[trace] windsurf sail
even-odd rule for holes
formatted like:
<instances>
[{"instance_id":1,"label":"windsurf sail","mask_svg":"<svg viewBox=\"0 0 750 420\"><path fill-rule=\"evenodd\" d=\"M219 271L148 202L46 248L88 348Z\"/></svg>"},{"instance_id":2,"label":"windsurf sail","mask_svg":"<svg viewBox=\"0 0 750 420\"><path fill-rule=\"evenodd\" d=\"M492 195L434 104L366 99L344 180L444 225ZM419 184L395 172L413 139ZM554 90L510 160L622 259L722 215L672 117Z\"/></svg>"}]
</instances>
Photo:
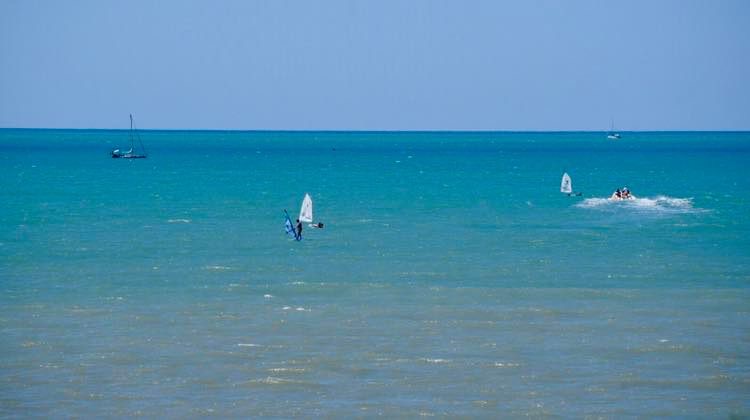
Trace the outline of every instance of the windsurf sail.
<instances>
[{"instance_id":1,"label":"windsurf sail","mask_svg":"<svg viewBox=\"0 0 750 420\"><path fill-rule=\"evenodd\" d=\"M572 192L572 184L570 176L566 173L564 173L562 177L560 190L562 193L571 194Z\"/></svg>"},{"instance_id":2,"label":"windsurf sail","mask_svg":"<svg viewBox=\"0 0 750 420\"><path fill-rule=\"evenodd\" d=\"M302 238L298 236L294 225L292 221L289 216L288 212L284 209L285 217L285 230L288 235L291 236L298 241Z\"/></svg>"},{"instance_id":3,"label":"windsurf sail","mask_svg":"<svg viewBox=\"0 0 750 420\"><path fill-rule=\"evenodd\" d=\"M311 223L313 220L313 205L312 200L309 194L305 194L301 207L299 217L300 222Z\"/></svg>"}]
</instances>

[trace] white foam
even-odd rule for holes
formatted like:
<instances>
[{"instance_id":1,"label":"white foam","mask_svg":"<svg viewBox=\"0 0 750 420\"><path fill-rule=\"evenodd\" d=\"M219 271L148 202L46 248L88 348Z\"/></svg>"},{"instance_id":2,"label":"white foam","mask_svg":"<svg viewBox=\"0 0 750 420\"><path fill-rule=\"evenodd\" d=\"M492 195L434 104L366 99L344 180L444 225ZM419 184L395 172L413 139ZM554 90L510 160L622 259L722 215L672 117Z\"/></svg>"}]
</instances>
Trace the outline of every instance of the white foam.
<instances>
[{"instance_id":1,"label":"white foam","mask_svg":"<svg viewBox=\"0 0 750 420\"><path fill-rule=\"evenodd\" d=\"M281 372L294 373L303 373L307 371L307 369L305 368L271 368L267 370L275 373Z\"/></svg>"},{"instance_id":2,"label":"white foam","mask_svg":"<svg viewBox=\"0 0 750 420\"><path fill-rule=\"evenodd\" d=\"M191 223L191 220L189 219L170 219L166 222L171 223L183 223L187 224Z\"/></svg>"},{"instance_id":3,"label":"white foam","mask_svg":"<svg viewBox=\"0 0 750 420\"><path fill-rule=\"evenodd\" d=\"M302 381L282 378L267 376L269 377L247 381L250 383L256 383L272 385L289 384L299 384L303 383Z\"/></svg>"},{"instance_id":4,"label":"white foam","mask_svg":"<svg viewBox=\"0 0 750 420\"><path fill-rule=\"evenodd\" d=\"M270 294L266 294L265 293L264 298L269 299L273 298L274 297Z\"/></svg>"},{"instance_id":5,"label":"white foam","mask_svg":"<svg viewBox=\"0 0 750 420\"><path fill-rule=\"evenodd\" d=\"M496 367L502 368L509 367L517 367L520 365L516 363L504 362L495 362L494 365Z\"/></svg>"},{"instance_id":6,"label":"white foam","mask_svg":"<svg viewBox=\"0 0 750 420\"><path fill-rule=\"evenodd\" d=\"M262 346L258 344L248 343L238 343L237 346L242 347L262 347Z\"/></svg>"},{"instance_id":7,"label":"white foam","mask_svg":"<svg viewBox=\"0 0 750 420\"><path fill-rule=\"evenodd\" d=\"M576 207L587 208L595 208L607 205L614 204L614 202L606 198L588 198L575 205Z\"/></svg>"},{"instance_id":8,"label":"white foam","mask_svg":"<svg viewBox=\"0 0 750 420\"><path fill-rule=\"evenodd\" d=\"M301 312L311 312L311 308L297 307L285 306L281 309L286 311L293 310Z\"/></svg>"},{"instance_id":9,"label":"white foam","mask_svg":"<svg viewBox=\"0 0 750 420\"><path fill-rule=\"evenodd\" d=\"M204 266L203 269L206 270L223 271L227 270L231 270L233 268L225 266L214 265L212 266Z\"/></svg>"},{"instance_id":10,"label":"white foam","mask_svg":"<svg viewBox=\"0 0 750 420\"><path fill-rule=\"evenodd\" d=\"M637 198L630 200L611 200L608 198L588 198L575 205L575 207L593 209L625 209L637 211L660 213L689 213L703 211L705 210L693 207L692 198L679 198L660 195L652 198L650 197Z\"/></svg>"},{"instance_id":11,"label":"white foam","mask_svg":"<svg viewBox=\"0 0 750 420\"><path fill-rule=\"evenodd\" d=\"M425 362L437 364L449 363L452 361L448 359L436 358L421 358L419 359Z\"/></svg>"}]
</instances>

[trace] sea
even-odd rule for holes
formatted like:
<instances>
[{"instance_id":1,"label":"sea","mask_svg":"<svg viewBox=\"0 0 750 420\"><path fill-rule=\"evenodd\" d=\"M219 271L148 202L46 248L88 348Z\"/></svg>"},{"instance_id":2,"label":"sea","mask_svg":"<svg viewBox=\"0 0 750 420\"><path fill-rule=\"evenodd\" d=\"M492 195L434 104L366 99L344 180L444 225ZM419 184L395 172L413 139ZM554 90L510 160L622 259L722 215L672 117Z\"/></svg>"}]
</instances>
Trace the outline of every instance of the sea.
<instances>
[{"instance_id":1,"label":"sea","mask_svg":"<svg viewBox=\"0 0 750 420\"><path fill-rule=\"evenodd\" d=\"M750 132L623 132L621 140L609 140L603 132L352 132L139 131L148 159L111 159L109 150L130 148L128 130L53 130L1 129L0 134L0 418L217 417L221 418L358 417L408 418L625 417L738 418L750 415ZM284 233L285 209L295 219L305 193L313 197L315 229L304 223L301 242ZM606 199L617 189L627 187L637 199L617 202ZM562 173L571 175L574 196L559 193Z\"/></svg>"}]
</instances>

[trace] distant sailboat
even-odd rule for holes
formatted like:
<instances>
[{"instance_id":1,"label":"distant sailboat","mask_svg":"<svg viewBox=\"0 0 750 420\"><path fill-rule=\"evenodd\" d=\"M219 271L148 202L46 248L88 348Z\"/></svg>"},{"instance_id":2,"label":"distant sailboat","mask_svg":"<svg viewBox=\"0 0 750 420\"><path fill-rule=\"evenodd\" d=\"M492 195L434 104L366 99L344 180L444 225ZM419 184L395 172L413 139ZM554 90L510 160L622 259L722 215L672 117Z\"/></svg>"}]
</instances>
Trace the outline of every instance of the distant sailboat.
<instances>
[{"instance_id":1,"label":"distant sailboat","mask_svg":"<svg viewBox=\"0 0 750 420\"><path fill-rule=\"evenodd\" d=\"M607 138L610 139L616 140L621 138L621 135L618 133L614 131L614 124L613 119L611 122L611 126L610 130L607 135Z\"/></svg>"},{"instance_id":2,"label":"distant sailboat","mask_svg":"<svg viewBox=\"0 0 750 420\"><path fill-rule=\"evenodd\" d=\"M560 189L561 193L567 194L569 196L574 195L579 196L583 194L581 193L574 193L572 187L572 182L570 177L567 172L564 172L561 181L561 185Z\"/></svg>"},{"instance_id":3,"label":"distant sailboat","mask_svg":"<svg viewBox=\"0 0 750 420\"><path fill-rule=\"evenodd\" d=\"M147 156L145 149L139 135L135 129L134 126L132 114L130 114L130 130L129 134L130 138L130 150L126 151L122 151L118 148L113 149L111 152L111 158L135 159L146 158ZM135 149L135 141L136 137L140 146L141 153L140 154L134 151Z\"/></svg>"}]
</instances>

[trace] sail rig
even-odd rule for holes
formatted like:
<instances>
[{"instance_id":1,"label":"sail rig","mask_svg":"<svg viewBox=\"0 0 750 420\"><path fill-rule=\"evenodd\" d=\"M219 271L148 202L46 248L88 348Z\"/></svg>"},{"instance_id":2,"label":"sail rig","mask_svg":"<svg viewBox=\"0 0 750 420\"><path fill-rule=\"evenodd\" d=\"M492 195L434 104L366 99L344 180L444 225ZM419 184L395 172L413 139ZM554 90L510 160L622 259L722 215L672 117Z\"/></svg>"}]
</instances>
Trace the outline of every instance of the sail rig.
<instances>
[{"instance_id":1,"label":"sail rig","mask_svg":"<svg viewBox=\"0 0 750 420\"><path fill-rule=\"evenodd\" d=\"M296 240L299 241L301 240L301 236L298 236L295 226L292 221L287 211L285 210L284 209L285 217L285 230L286 234L292 237Z\"/></svg>"},{"instance_id":2,"label":"sail rig","mask_svg":"<svg viewBox=\"0 0 750 420\"><path fill-rule=\"evenodd\" d=\"M312 223L313 219L313 203L311 198L309 194L305 194L301 207L299 217L300 222L308 223Z\"/></svg>"},{"instance_id":3,"label":"sail rig","mask_svg":"<svg viewBox=\"0 0 750 420\"><path fill-rule=\"evenodd\" d=\"M565 172L562 177L561 181L561 185L560 189L561 193L570 194L572 193L572 182L570 176Z\"/></svg>"}]
</instances>

